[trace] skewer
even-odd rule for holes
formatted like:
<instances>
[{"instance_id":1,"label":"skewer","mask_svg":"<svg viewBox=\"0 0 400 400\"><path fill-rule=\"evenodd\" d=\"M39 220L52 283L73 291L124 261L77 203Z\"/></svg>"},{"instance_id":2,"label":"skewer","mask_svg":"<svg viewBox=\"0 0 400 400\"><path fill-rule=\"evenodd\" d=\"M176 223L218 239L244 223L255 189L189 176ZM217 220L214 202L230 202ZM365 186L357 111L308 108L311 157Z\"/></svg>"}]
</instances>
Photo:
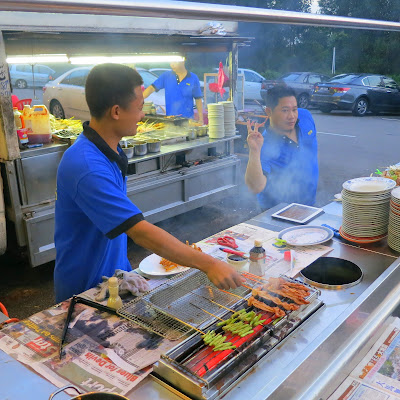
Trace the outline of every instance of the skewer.
<instances>
[{"instance_id":1,"label":"skewer","mask_svg":"<svg viewBox=\"0 0 400 400\"><path fill-rule=\"evenodd\" d=\"M189 303L193 306L212 316L222 321L223 321L223 319L215 315L200 307L192 303Z\"/></svg>"},{"instance_id":2,"label":"skewer","mask_svg":"<svg viewBox=\"0 0 400 400\"><path fill-rule=\"evenodd\" d=\"M255 280L269 281L269 279L261 277L257 275L252 274L248 272L242 272L243 275L250 277L257 279Z\"/></svg>"},{"instance_id":3,"label":"skewer","mask_svg":"<svg viewBox=\"0 0 400 400\"><path fill-rule=\"evenodd\" d=\"M202 331L185 322L186 321L183 321L175 316L173 316L174 319L191 328L195 330L203 335L206 333Z\"/></svg>"},{"instance_id":4,"label":"skewer","mask_svg":"<svg viewBox=\"0 0 400 400\"><path fill-rule=\"evenodd\" d=\"M224 290L222 289L218 289L221 291L230 295L237 297L241 299L245 299L244 297L240 296Z\"/></svg>"},{"instance_id":5,"label":"skewer","mask_svg":"<svg viewBox=\"0 0 400 400\"><path fill-rule=\"evenodd\" d=\"M235 312L235 310L229 308L214 301L204 296L200 295L196 293L196 295L205 299L215 304L220 307L225 309L231 312Z\"/></svg>"},{"instance_id":6,"label":"skewer","mask_svg":"<svg viewBox=\"0 0 400 400\"><path fill-rule=\"evenodd\" d=\"M242 284L242 286L251 290L253 290L253 288L246 285Z\"/></svg>"}]
</instances>

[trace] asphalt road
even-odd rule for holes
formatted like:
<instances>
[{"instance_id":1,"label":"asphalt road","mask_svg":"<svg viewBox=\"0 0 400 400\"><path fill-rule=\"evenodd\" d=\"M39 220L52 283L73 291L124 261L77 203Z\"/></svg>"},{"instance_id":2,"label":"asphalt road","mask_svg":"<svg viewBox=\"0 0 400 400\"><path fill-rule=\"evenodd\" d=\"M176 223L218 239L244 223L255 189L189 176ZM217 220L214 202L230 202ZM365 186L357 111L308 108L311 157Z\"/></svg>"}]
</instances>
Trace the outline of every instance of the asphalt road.
<instances>
[{"instance_id":1,"label":"asphalt road","mask_svg":"<svg viewBox=\"0 0 400 400\"><path fill-rule=\"evenodd\" d=\"M350 178L368 176L378 168L380 169L400 161L400 156L397 150L400 146L400 116L385 115L381 116L368 116L359 118L345 112L333 112L327 115L315 110L311 110L315 120L318 132L320 175L316 206L323 206L332 200L335 193L339 193L343 182ZM247 159L245 148L240 156L242 162L241 171L242 171L238 196L232 196L157 224L183 241L195 242L212 234L253 217L260 212L254 195L248 192L243 180ZM54 304L52 276L54 264L50 263L33 269L23 260L10 255L0 257L1 274L0 285L0 300L7 308L11 317L24 318ZM134 268L149 253L131 242L128 251L128 256Z\"/></svg>"}]
</instances>

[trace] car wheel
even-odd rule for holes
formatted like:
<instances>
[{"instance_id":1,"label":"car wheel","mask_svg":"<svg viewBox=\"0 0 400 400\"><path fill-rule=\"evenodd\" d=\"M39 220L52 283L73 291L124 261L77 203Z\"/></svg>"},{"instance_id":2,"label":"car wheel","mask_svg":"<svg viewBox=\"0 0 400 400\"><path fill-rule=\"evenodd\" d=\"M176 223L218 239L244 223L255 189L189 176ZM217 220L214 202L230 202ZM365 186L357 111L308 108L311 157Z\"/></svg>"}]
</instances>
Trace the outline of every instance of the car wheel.
<instances>
[{"instance_id":1,"label":"car wheel","mask_svg":"<svg viewBox=\"0 0 400 400\"><path fill-rule=\"evenodd\" d=\"M321 112L326 113L330 113L332 111L332 107L328 106L320 106L319 108Z\"/></svg>"},{"instance_id":2,"label":"car wheel","mask_svg":"<svg viewBox=\"0 0 400 400\"><path fill-rule=\"evenodd\" d=\"M307 94L303 93L299 95L297 100L298 106L298 107L303 108L307 108L309 105L309 96Z\"/></svg>"},{"instance_id":3,"label":"car wheel","mask_svg":"<svg viewBox=\"0 0 400 400\"><path fill-rule=\"evenodd\" d=\"M16 87L20 89L24 89L27 88L27 83L26 81L22 79L18 79L15 84Z\"/></svg>"},{"instance_id":4,"label":"car wheel","mask_svg":"<svg viewBox=\"0 0 400 400\"><path fill-rule=\"evenodd\" d=\"M361 117L362 116L366 115L369 106L368 101L366 98L362 97L362 98L357 99L355 103L354 104L352 112L353 112L353 115Z\"/></svg>"},{"instance_id":5,"label":"car wheel","mask_svg":"<svg viewBox=\"0 0 400 400\"><path fill-rule=\"evenodd\" d=\"M54 115L56 118L61 119L65 119L65 114L62 106L57 100L53 100L50 105L50 113Z\"/></svg>"}]
</instances>

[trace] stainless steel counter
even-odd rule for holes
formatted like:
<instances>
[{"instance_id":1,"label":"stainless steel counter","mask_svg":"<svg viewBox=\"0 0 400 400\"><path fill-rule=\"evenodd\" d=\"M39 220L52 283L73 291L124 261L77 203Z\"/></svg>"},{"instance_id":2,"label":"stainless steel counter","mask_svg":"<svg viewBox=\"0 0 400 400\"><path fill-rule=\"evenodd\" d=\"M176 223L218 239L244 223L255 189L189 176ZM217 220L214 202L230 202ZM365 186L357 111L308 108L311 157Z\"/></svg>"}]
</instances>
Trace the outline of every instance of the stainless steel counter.
<instances>
[{"instance_id":1,"label":"stainless steel counter","mask_svg":"<svg viewBox=\"0 0 400 400\"><path fill-rule=\"evenodd\" d=\"M234 154L234 140L240 136L231 136L219 139L204 137L189 141L163 145L160 152L134 157L129 160L127 191L128 197L141 209L147 220L154 223L201 206L212 201L216 201L235 192L237 186L240 161ZM14 225L16 237L9 237L8 242L17 242L20 247L27 246L31 266L37 266L55 259L54 236L54 215L57 168L68 145L61 143L52 143L35 148L22 150L20 159L5 162L1 167L4 171L6 199L6 214L8 222Z\"/></svg>"},{"instance_id":2,"label":"stainless steel counter","mask_svg":"<svg viewBox=\"0 0 400 400\"><path fill-rule=\"evenodd\" d=\"M309 319L280 345L263 358L236 382L234 387L221 398L236 400L245 398L258 400L265 399L326 399L335 389L366 353L384 326L385 322L400 303L400 259L395 255L348 245L336 240L326 243L333 248L329 256L344 258L357 264L362 270L364 274L363 280L358 285L339 291L321 290L321 298L326 305ZM44 388L49 391L51 385L19 364L0 352L0 365L11 364L19 383L23 376L25 385L30 387L30 400L42 399ZM127 396L131 399L163 399L174 400L182 397L175 392L167 390L163 383L151 376L143 381ZM15 400L22 398L23 389L9 384L15 380L8 374L0 374L0 398ZM281 221L270 219L274 208L247 222L277 231L282 230ZM326 213L309 223L314 224L339 222L340 216Z\"/></svg>"}]
</instances>

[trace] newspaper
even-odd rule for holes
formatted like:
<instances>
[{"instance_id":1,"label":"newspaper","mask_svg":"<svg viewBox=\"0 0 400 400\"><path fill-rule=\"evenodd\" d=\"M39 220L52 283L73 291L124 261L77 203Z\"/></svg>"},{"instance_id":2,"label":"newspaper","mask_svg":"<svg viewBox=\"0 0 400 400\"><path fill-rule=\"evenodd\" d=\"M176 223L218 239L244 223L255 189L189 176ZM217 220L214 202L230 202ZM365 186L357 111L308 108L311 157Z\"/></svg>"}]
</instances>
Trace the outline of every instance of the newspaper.
<instances>
[{"instance_id":1,"label":"newspaper","mask_svg":"<svg viewBox=\"0 0 400 400\"><path fill-rule=\"evenodd\" d=\"M0 332L0 349L22 363L28 366L60 388L70 382L78 386L84 391L112 391L123 395L127 393L152 371L152 366L160 357L164 353L177 344L145 330L138 326L117 316L108 314L78 303L74 310L74 317L69 326L67 338L68 345L64 347L65 353L60 361L59 356L59 347L69 302L65 301L54 308L43 311L33 315L27 319L3 328Z\"/></svg>"},{"instance_id":2,"label":"newspaper","mask_svg":"<svg viewBox=\"0 0 400 400\"><path fill-rule=\"evenodd\" d=\"M385 330L360 363L356 367L342 384L328 400L351 400L355 399L376 400L386 399L390 400L400 398L400 319L396 317Z\"/></svg>"},{"instance_id":3,"label":"newspaper","mask_svg":"<svg viewBox=\"0 0 400 400\"><path fill-rule=\"evenodd\" d=\"M238 246L236 250L248 253L254 246L254 240L261 240L266 251L266 268L268 276L276 276L280 274L284 274L293 277L318 258L332 251L332 248L323 245L303 246L291 246L277 242L278 236L278 232L273 231L245 223L241 223L217 234L198 242L203 252L211 255L216 258L226 261L226 254L220 250L221 245L217 244L217 238L225 236L230 236L234 238ZM295 256L293 267L289 264L282 262L284 253L289 250L294 250Z\"/></svg>"}]
</instances>

